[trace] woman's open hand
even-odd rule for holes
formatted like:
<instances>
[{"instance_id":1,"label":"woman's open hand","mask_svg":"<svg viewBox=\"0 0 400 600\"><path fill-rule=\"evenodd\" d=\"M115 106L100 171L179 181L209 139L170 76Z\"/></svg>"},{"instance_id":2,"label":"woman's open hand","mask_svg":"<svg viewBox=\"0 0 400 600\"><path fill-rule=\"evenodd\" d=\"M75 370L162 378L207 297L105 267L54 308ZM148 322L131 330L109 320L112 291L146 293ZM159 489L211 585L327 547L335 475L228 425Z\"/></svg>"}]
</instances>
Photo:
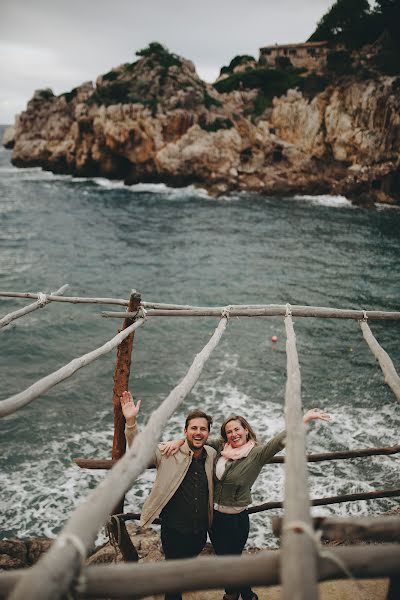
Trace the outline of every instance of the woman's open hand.
<instances>
[{"instance_id":1,"label":"woman's open hand","mask_svg":"<svg viewBox=\"0 0 400 600\"><path fill-rule=\"evenodd\" d=\"M314 408L307 411L303 417L304 424L305 423L307 423L313 420L315 420L319 419L325 421L329 421L331 418L330 414L318 408Z\"/></svg>"}]
</instances>

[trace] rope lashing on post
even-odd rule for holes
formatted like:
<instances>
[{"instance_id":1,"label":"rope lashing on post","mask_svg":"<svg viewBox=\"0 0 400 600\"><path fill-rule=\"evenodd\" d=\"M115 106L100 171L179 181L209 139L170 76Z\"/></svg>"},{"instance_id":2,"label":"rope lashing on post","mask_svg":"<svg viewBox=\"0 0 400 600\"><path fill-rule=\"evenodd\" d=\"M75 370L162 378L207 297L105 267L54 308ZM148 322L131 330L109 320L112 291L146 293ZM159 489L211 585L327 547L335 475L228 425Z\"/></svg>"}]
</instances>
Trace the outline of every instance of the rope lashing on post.
<instances>
[{"instance_id":1,"label":"rope lashing on post","mask_svg":"<svg viewBox=\"0 0 400 600\"><path fill-rule=\"evenodd\" d=\"M78 587L83 590L86 586L86 578L82 571L86 558L86 549L84 544L80 538L75 534L70 534L66 533L59 536L56 541L56 544L63 548L69 543L71 544L78 553L80 557L80 567L79 572L77 576L76 582L73 584L73 588L77 589ZM68 600L74 600L75 596L72 589L70 589L66 596Z\"/></svg>"},{"instance_id":2,"label":"rope lashing on post","mask_svg":"<svg viewBox=\"0 0 400 600\"><path fill-rule=\"evenodd\" d=\"M81 539L75 534L63 534L56 539L56 544L60 546L61 548L65 547L68 543L72 544L74 548L78 553L80 557L82 565L86 558L86 551L85 546Z\"/></svg>"},{"instance_id":3,"label":"rope lashing on post","mask_svg":"<svg viewBox=\"0 0 400 600\"><path fill-rule=\"evenodd\" d=\"M143 324L145 324L145 323L148 318L147 314L147 310L141 305L140 305L136 314L135 315L134 319L143 318L144 322Z\"/></svg>"},{"instance_id":4,"label":"rope lashing on post","mask_svg":"<svg viewBox=\"0 0 400 600\"><path fill-rule=\"evenodd\" d=\"M224 317L228 320L230 319L230 312L232 308L232 305L228 305L224 307L221 312L221 318L225 318Z\"/></svg>"},{"instance_id":5,"label":"rope lashing on post","mask_svg":"<svg viewBox=\"0 0 400 600\"><path fill-rule=\"evenodd\" d=\"M286 303L286 307L285 318L289 316L293 316L292 315L291 305L288 303Z\"/></svg>"},{"instance_id":6,"label":"rope lashing on post","mask_svg":"<svg viewBox=\"0 0 400 600\"><path fill-rule=\"evenodd\" d=\"M41 292L38 292L37 303L41 308L45 306L49 301L46 294Z\"/></svg>"},{"instance_id":7,"label":"rope lashing on post","mask_svg":"<svg viewBox=\"0 0 400 600\"><path fill-rule=\"evenodd\" d=\"M361 322L367 322L368 320L368 318L366 310L363 310L363 315L362 319L358 320Z\"/></svg>"},{"instance_id":8,"label":"rope lashing on post","mask_svg":"<svg viewBox=\"0 0 400 600\"><path fill-rule=\"evenodd\" d=\"M356 579L353 574L342 559L341 559L329 550L323 549L321 544L322 530L314 531L312 527L306 522L299 520L289 521L283 528L283 531L292 531L295 533L305 533L313 543L318 557L332 561L337 565L354 585L357 591L357 595L359 595L360 600L362 600L361 594L363 590L362 586Z\"/></svg>"},{"instance_id":9,"label":"rope lashing on post","mask_svg":"<svg viewBox=\"0 0 400 600\"><path fill-rule=\"evenodd\" d=\"M118 555L119 549L119 545L121 541L121 528L120 519L115 515L111 515L106 525L106 532L108 536L110 544L114 549L115 555L114 562L117 562ZM117 537L115 535L113 528L113 523L116 523Z\"/></svg>"}]
</instances>

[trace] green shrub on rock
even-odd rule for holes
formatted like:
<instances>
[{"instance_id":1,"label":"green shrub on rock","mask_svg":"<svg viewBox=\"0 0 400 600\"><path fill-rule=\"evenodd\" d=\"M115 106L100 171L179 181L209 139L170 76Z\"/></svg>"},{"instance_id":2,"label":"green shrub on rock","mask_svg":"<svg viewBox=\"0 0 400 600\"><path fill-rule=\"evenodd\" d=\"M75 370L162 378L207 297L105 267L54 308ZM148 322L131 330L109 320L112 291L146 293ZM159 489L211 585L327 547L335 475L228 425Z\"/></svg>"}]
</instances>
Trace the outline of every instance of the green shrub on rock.
<instances>
[{"instance_id":1,"label":"green shrub on rock","mask_svg":"<svg viewBox=\"0 0 400 600\"><path fill-rule=\"evenodd\" d=\"M343 50L339 51L330 51L327 56L327 69L331 72L337 75L345 75L353 73L352 60L350 52Z\"/></svg>"},{"instance_id":2,"label":"green shrub on rock","mask_svg":"<svg viewBox=\"0 0 400 600\"><path fill-rule=\"evenodd\" d=\"M90 104L108 105L131 102L129 98L130 84L128 81L113 81L105 85L98 85L92 95L88 98L87 103Z\"/></svg>"},{"instance_id":3,"label":"green shrub on rock","mask_svg":"<svg viewBox=\"0 0 400 600\"><path fill-rule=\"evenodd\" d=\"M228 66L223 66L220 71L220 76L224 74L232 74L237 66L239 66L248 62L252 61L256 62L254 58L255 57L253 57L249 55L238 55L233 58Z\"/></svg>"},{"instance_id":4,"label":"green shrub on rock","mask_svg":"<svg viewBox=\"0 0 400 600\"><path fill-rule=\"evenodd\" d=\"M288 89L297 87L301 80L300 74L305 71L302 69L291 68L285 69L255 68L249 71L235 73L228 77L215 83L214 86L217 91L221 93L228 93L235 90L244 90L257 89L260 91L254 101L253 109L247 110L247 114L258 116L262 114L267 107L272 105L272 97L284 95Z\"/></svg>"},{"instance_id":5,"label":"green shrub on rock","mask_svg":"<svg viewBox=\"0 0 400 600\"><path fill-rule=\"evenodd\" d=\"M158 64L167 69L172 66L181 66L182 63L179 57L175 54L171 53L161 44L157 42L151 42L148 47L145 48L136 52L136 55L142 57L152 58L156 60Z\"/></svg>"},{"instance_id":6,"label":"green shrub on rock","mask_svg":"<svg viewBox=\"0 0 400 600\"><path fill-rule=\"evenodd\" d=\"M60 97L64 97L67 103L71 102L76 96L78 92L78 87L74 87L70 92L67 92L60 94Z\"/></svg>"},{"instance_id":7,"label":"green shrub on rock","mask_svg":"<svg viewBox=\"0 0 400 600\"><path fill-rule=\"evenodd\" d=\"M208 122L204 119L199 119L199 126L204 130L210 132L214 132L218 131L222 129L229 129L234 126L233 122L228 118L223 118L217 117L213 122Z\"/></svg>"},{"instance_id":8,"label":"green shrub on rock","mask_svg":"<svg viewBox=\"0 0 400 600\"><path fill-rule=\"evenodd\" d=\"M380 72L390 76L396 75L400 74L400 50L395 48L391 49L385 49L380 52L374 59L374 65Z\"/></svg>"},{"instance_id":9,"label":"green shrub on rock","mask_svg":"<svg viewBox=\"0 0 400 600\"><path fill-rule=\"evenodd\" d=\"M215 98L210 95L207 91L208 90L204 90L203 99L204 104L205 108L209 109L212 106L220 107L222 106L222 102Z\"/></svg>"}]
</instances>

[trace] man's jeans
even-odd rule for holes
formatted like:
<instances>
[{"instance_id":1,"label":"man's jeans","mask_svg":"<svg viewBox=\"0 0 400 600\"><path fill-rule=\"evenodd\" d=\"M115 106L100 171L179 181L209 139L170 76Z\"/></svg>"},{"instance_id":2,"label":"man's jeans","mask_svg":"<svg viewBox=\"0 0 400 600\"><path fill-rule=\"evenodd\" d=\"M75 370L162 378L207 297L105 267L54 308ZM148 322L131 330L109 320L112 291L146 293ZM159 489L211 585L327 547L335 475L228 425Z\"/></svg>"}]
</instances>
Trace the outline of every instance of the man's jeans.
<instances>
[{"instance_id":1,"label":"man's jeans","mask_svg":"<svg viewBox=\"0 0 400 600\"><path fill-rule=\"evenodd\" d=\"M207 531L195 533L182 533L169 527L161 525L161 542L166 560L175 559L190 558L198 555L205 545L207 537ZM181 592L165 593L165 600L182 600Z\"/></svg>"}]
</instances>

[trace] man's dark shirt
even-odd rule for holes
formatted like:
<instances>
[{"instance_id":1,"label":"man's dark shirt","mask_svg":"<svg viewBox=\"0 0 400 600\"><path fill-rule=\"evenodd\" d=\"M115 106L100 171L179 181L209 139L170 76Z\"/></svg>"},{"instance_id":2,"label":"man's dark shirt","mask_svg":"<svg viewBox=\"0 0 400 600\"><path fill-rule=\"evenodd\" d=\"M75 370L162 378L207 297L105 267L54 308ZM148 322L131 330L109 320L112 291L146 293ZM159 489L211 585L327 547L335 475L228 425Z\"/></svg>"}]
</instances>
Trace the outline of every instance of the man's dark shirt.
<instances>
[{"instance_id":1,"label":"man's dark shirt","mask_svg":"<svg viewBox=\"0 0 400 600\"><path fill-rule=\"evenodd\" d=\"M208 483L205 468L206 453L203 449L203 455L197 459L194 456L188 470L180 486L162 511L160 516L164 525L174 529L182 533L196 533L207 530L208 526Z\"/></svg>"}]
</instances>

